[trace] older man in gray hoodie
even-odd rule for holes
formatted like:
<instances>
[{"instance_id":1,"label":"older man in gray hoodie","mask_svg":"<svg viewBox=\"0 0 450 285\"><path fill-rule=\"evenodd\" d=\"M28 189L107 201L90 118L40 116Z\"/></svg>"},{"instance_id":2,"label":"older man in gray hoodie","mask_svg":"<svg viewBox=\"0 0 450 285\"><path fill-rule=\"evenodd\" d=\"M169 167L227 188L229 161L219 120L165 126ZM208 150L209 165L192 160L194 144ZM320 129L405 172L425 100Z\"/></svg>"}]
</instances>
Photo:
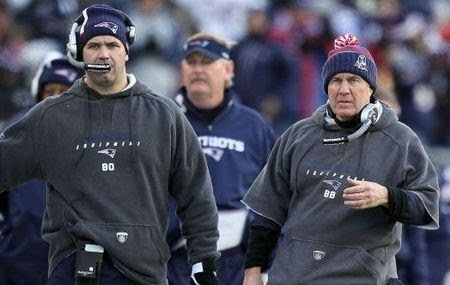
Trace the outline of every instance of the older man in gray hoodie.
<instances>
[{"instance_id":1,"label":"older man in gray hoodie","mask_svg":"<svg viewBox=\"0 0 450 285\"><path fill-rule=\"evenodd\" d=\"M395 255L400 248L401 224L409 224L428 229L437 229L439 225L438 208L439 192L436 172L418 137L410 128L398 121L394 111L376 98L377 70L373 58L367 49L359 45L359 41L352 35L347 34L335 39L335 49L331 51L323 69L324 87L329 103L318 108L311 117L297 122L282 135L273 149L267 165L260 174L243 200L258 216L251 227L250 238L246 259L245 285L262 284L261 272L267 268L269 255L277 241L280 230L283 225L284 236L268 274L268 285L330 284L337 285L360 284L402 284L397 278Z\"/></svg>"}]
</instances>

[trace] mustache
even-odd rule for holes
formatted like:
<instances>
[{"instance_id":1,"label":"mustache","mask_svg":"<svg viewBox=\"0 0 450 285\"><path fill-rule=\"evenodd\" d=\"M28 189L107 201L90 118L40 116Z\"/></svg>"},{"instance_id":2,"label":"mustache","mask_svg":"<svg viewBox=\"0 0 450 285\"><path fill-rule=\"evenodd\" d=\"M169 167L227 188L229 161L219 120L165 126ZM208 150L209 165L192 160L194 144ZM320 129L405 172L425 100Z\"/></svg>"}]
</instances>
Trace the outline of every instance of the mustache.
<instances>
[{"instance_id":1,"label":"mustache","mask_svg":"<svg viewBox=\"0 0 450 285\"><path fill-rule=\"evenodd\" d=\"M190 82L191 81L192 82L199 81L208 82L208 79L204 77L198 76L191 78Z\"/></svg>"}]
</instances>

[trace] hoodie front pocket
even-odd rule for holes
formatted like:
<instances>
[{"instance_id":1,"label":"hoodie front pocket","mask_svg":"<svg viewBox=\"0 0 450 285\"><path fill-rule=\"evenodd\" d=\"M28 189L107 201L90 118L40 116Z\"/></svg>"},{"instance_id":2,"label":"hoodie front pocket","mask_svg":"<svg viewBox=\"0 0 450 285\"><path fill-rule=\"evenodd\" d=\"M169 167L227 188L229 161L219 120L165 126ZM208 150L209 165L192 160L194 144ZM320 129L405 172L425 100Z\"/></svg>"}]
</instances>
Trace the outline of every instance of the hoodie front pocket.
<instances>
[{"instance_id":1,"label":"hoodie front pocket","mask_svg":"<svg viewBox=\"0 0 450 285\"><path fill-rule=\"evenodd\" d=\"M341 285L360 284L375 285L384 280L384 267L379 261L372 257L365 251L358 248L344 247L306 240L300 239L290 239L283 244L276 256L269 274L269 285L294 285L305 284L309 285L318 284L328 284Z\"/></svg>"},{"instance_id":2,"label":"hoodie front pocket","mask_svg":"<svg viewBox=\"0 0 450 285\"><path fill-rule=\"evenodd\" d=\"M125 271L130 270L145 275L156 283L165 279L166 269L166 263L169 257L169 251L165 240L156 226L152 225L109 224L95 223L85 222L78 222L72 229L72 233L78 238L92 240L105 248L105 252L109 254L113 260L120 262L120 265L126 267Z\"/></svg>"}]
</instances>

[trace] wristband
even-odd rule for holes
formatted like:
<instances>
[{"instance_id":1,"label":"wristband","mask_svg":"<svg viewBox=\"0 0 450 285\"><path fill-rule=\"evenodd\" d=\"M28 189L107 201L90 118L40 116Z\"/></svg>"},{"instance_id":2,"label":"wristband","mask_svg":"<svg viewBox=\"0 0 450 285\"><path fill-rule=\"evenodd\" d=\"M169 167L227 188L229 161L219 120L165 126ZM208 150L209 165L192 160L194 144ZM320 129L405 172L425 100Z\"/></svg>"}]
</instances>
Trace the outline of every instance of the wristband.
<instances>
[{"instance_id":1,"label":"wristband","mask_svg":"<svg viewBox=\"0 0 450 285\"><path fill-rule=\"evenodd\" d=\"M195 263L192 267L191 280L191 284L194 285L219 285L218 280L215 268L215 264L214 260L206 260L201 262Z\"/></svg>"}]
</instances>

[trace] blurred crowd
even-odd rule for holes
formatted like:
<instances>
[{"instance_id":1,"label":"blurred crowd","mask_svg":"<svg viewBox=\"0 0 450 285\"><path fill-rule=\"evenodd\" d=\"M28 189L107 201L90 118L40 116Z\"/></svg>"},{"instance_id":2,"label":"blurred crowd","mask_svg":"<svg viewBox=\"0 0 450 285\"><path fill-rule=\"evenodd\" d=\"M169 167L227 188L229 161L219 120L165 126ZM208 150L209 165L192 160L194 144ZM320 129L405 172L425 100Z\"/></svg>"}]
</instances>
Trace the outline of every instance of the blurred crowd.
<instances>
[{"instance_id":1,"label":"blurred crowd","mask_svg":"<svg viewBox=\"0 0 450 285\"><path fill-rule=\"evenodd\" d=\"M78 0L0 0L0 123L25 106L33 103L28 91L30 79L45 52L54 49L64 52L67 36L74 19L84 7L95 2L103 2L123 10L131 16L137 29L137 40L131 51L133 55L128 71L134 73L157 92L167 96L173 96L179 87L178 63L182 52L182 44L188 36L198 31L208 32L237 42L233 57L236 65L235 88L244 103L260 111L273 125L279 134L293 122L308 115L319 105L326 101L321 84L321 67L332 44L332 39L343 33L351 33L357 36L362 44L369 47L378 65L379 87L378 96L387 99L398 108L400 119L417 132L426 145L450 146L450 129L447 124L450 119L450 57L449 53L450 37L450 2L446 0L421 1L403 0L209 0L207 5L193 0L118 0L100 1Z\"/></svg>"},{"instance_id":2,"label":"blurred crowd","mask_svg":"<svg viewBox=\"0 0 450 285\"><path fill-rule=\"evenodd\" d=\"M23 108L35 103L30 91L31 79L41 59L51 50L64 51L71 25L83 8L94 3L107 3L126 12L133 19L137 32L136 42L131 48L132 55L127 71L134 74L144 83L158 93L171 97L175 95L180 86L178 64L182 56L183 44L189 36L198 31L208 32L232 40L236 43L231 55L235 63L234 87L243 103L259 111L272 124L278 135L295 121L310 115L316 107L326 102L321 79L321 69L332 46L332 39L344 33L350 33L357 36L363 46L368 46L378 65L378 96L393 105L398 112L400 120L407 124L418 134L425 145L433 147L450 147L450 23L450 0L417 1L413 0L260 0L118 0L100 1L78 0L0 0L0 125L12 115ZM443 183L450 184L449 167L442 166ZM450 188L446 186L447 192L443 196L450 206Z\"/></svg>"}]
</instances>

